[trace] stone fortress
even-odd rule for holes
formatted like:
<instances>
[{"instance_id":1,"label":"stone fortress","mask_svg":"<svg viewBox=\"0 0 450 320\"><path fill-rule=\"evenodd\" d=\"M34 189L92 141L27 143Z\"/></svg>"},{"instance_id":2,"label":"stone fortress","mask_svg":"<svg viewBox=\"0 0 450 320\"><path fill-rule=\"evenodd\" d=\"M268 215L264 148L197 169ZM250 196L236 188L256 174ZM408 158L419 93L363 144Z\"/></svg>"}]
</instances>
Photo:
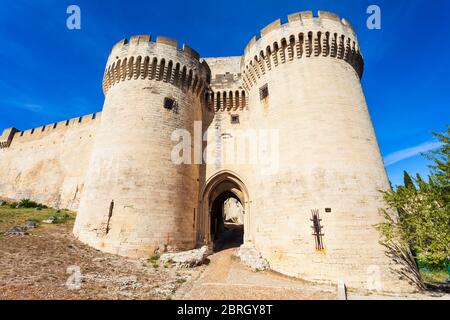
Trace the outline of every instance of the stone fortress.
<instances>
[{"instance_id":1,"label":"stone fortress","mask_svg":"<svg viewBox=\"0 0 450 320\"><path fill-rule=\"evenodd\" d=\"M262 29L260 35L251 39L241 57L201 58L198 53L186 45L179 47L177 41L164 37L136 36L118 42L112 49L107 62L103 80L105 100L102 112L23 131L11 128L5 130L0 138L0 196L12 199L30 198L48 205L78 211L73 234L82 241L103 251L131 257L148 257L156 252L189 250L214 241L215 225L224 215L220 210L227 199L237 199L243 209L244 246L254 247L269 262L271 269L287 275L320 282L343 280L350 287L395 292L408 291L413 288L393 271L399 268L386 255L374 225L384 220L379 210L383 205L380 191L390 188L360 82L363 72L363 61L355 32L349 22L329 12L300 12L289 15L286 23L277 20ZM258 142L270 139L271 154L277 162L276 170L271 172L264 161L226 161L231 151L237 151L235 133L239 131L257 133ZM172 133L179 128L187 129L193 139L202 143L207 161L176 164L170 156L177 142L172 139ZM192 146L192 158L203 158ZM273 141L262 133L277 132ZM200 130L195 129L200 120Z\"/></svg>"}]
</instances>

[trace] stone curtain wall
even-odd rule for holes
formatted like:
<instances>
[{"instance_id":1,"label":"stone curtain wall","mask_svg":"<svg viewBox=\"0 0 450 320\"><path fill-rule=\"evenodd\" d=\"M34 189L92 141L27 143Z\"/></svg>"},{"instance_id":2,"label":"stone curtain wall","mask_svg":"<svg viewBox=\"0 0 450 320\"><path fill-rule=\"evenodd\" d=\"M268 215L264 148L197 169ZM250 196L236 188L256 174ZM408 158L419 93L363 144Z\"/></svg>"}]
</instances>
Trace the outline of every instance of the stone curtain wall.
<instances>
[{"instance_id":1,"label":"stone curtain wall","mask_svg":"<svg viewBox=\"0 0 450 320\"><path fill-rule=\"evenodd\" d=\"M49 206L77 210L81 194L83 190L85 176L97 127L102 113L97 113L32 129L15 132L8 147L0 149L0 196L12 200L19 200L23 198L29 198Z\"/></svg>"}]
</instances>

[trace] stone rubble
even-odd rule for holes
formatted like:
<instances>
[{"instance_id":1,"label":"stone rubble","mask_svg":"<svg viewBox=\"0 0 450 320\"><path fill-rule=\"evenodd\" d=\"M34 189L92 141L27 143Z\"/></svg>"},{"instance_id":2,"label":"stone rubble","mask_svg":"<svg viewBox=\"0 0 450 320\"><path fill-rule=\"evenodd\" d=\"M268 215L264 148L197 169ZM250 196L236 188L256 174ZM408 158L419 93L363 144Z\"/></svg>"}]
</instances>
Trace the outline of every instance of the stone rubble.
<instances>
[{"instance_id":1,"label":"stone rubble","mask_svg":"<svg viewBox=\"0 0 450 320\"><path fill-rule=\"evenodd\" d=\"M159 261L164 264L167 263L173 263L185 267L195 267L203 264L207 256L211 254L211 249L207 246L202 246L201 248L187 251L170 253L165 253L160 256Z\"/></svg>"},{"instance_id":2,"label":"stone rubble","mask_svg":"<svg viewBox=\"0 0 450 320\"><path fill-rule=\"evenodd\" d=\"M269 264L261 255L256 249L254 246L246 245L241 245L239 249L236 254L237 257L246 265L251 268L255 270L265 270L269 268Z\"/></svg>"}]
</instances>

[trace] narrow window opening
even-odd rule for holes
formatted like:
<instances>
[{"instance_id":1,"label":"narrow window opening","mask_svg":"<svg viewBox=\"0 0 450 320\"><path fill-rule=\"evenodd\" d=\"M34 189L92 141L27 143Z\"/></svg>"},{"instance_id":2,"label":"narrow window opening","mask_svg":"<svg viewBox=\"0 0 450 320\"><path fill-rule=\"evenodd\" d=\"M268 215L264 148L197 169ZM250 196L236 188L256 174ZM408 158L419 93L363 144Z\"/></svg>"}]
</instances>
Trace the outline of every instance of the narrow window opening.
<instances>
[{"instance_id":1,"label":"narrow window opening","mask_svg":"<svg viewBox=\"0 0 450 320\"><path fill-rule=\"evenodd\" d=\"M260 100L262 100L268 97L269 96L268 85L266 84L264 85L259 89L260 93Z\"/></svg>"},{"instance_id":2,"label":"narrow window opening","mask_svg":"<svg viewBox=\"0 0 450 320\"><path fill-rule=\"evenodd\" d=\"M164 108L168 109L169 110L173 110L175 108L176 104L175 100L171 98L166 97L164 100Z\"/></svg>"},{"instance_id":3,"label":"narrow window opening","mask_svg":"<svg viewBox=\"0 0 450 320\"><path fill-rule=\"evenodd\" d=\"M239 124L240 120L239 122L239 116L238 114L235 114L231 115L231 124Z\"/></svg>"}]
</instances>

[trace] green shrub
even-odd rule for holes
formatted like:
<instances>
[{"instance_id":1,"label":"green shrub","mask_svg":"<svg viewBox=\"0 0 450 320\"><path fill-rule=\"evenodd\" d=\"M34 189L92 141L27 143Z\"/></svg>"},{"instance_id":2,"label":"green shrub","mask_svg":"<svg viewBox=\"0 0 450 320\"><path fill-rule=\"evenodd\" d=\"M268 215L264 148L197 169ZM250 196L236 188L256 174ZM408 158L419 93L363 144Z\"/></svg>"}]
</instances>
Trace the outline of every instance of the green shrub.
<instances>
[{"instance_id":1,"label":"green shrub","mask_svg":"<svg viewBox=\"0 0 450 320\"><path fill-rule=\"evenodd\" d=\"M48 209L48 206L38 203L29 199L22 199L18 202L14 202L10 204L10 207L13 208L31 208Z\"/></svg>"},{"instance_id":2,"label":"green shrub","mask_svg":"<svg viewBox=\"0 0 450 320\"><path fill-rule=\"evenodd\" d=\"M39 206L40 205L36 202L29 199L21 199L18 204L20 208L35 208Z\"/></svg>"},{"instance_id":3,"label":"green shrub","mask_svg":"<svg viewBox=\"0 0 450 320\"><path fill-rule=\"evenodd\" d=\"M155 269L158 268L159 264L159 257L161 257L157 254L155 254L148 259L149 262Z\"/></svg>"},{"instance_id":4,"label":"green shrub","mask_svg":"<svg viewBox=\"0 0 450 320\"><path fill-rule=\"evenodd\" d=\"M383 193L387 208L383 210L385 221L377 225L377 229L381 232L381 243L387 247L392 257L400 262L404 262L407 274L414 275L414 280L423 288L423 281L419 269L427 273L442 274L450 265L450 137L450 125L445 133L435 133L442 146L426 154L427 158L433 161L427 182L418 173L415 179L410 177L408 173L404 172L404 185Z\"/></svg>"}]
</instances>

